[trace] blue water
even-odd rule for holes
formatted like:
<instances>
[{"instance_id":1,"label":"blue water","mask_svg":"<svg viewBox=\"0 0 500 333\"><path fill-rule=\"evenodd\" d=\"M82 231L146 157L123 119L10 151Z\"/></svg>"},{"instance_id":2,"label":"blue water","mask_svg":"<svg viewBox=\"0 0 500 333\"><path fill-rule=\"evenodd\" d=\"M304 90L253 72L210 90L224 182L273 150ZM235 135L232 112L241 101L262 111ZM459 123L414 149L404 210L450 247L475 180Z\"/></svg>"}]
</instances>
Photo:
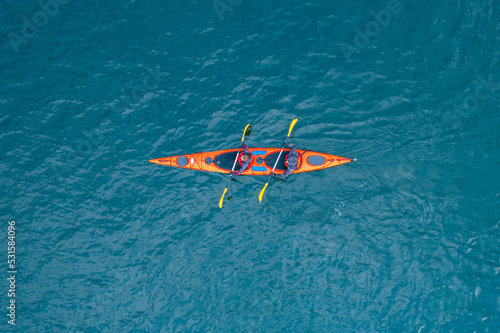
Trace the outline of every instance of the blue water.
<instances>
[{"instance_id":1,"label":"blue water","mask_svg":"<svg viewBox=\"0 0 500 333\"><path fill-rule=\"evenodd\" d=\"M498 1L262 1L66 1L43 10L37 0L0 2L1 55L0 60L0 149L1 300L0 331L47 332L500 332L500 200L499 195L500 9ZM237 147L244 126L250 122L254 128L246 143L255 147L279 147L293 118L299 118L291 139L298 147L352 158L358 161L326 170L290 176L286 181L271 181L261 205L256 198L267 178L241 176L231 189L232 199L217 207L227 176L177 169L147 163L147 159ZM16 220L16 326L8 325L7 221Z\"/></svg>"}]
</instances>

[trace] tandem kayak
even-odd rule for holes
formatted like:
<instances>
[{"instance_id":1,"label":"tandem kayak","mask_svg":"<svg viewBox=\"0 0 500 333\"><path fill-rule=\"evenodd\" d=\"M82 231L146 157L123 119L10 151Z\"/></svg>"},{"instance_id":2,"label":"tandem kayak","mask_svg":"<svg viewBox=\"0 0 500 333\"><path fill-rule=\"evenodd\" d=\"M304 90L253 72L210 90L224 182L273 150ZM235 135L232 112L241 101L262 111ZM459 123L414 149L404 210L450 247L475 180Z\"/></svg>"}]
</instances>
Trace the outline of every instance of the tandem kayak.
<instances>
[{"instance_id":1,"label":"tandem kayak","mask_svg":"<svg viewBox=\"0 0 500 333\"><path fill-rule=\"evenodd\" d=\"M214 172L229 174L231 170L239 149L224 150L181 155L161 158L149 160L149 162L157 164L186 169ZM299 159L297 168L293 173L309 172L328 168L351 162L351 159L324 153L296 149L299 155ZM248 148L254 157L251 166L241 174L256 176L270 174L282 148ZM284 149L274 171L275 174L281 174L286 170L285 159L291 149ZM239 170L240 166L236 165L235 171Z\"/></svg>"}]
</instances>

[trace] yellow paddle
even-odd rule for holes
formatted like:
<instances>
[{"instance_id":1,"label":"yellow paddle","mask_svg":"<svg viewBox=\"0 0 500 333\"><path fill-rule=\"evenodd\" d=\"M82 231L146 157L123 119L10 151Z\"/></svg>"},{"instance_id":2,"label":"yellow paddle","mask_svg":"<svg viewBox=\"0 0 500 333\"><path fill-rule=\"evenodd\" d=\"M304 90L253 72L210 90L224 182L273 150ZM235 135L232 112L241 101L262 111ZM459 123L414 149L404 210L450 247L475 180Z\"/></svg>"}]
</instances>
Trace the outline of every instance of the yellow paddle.
<instances>
[{"instance_id":1,"label":"yellow paddle","mask_svg":"<svg viewBox=\"0 0 500 333\"><path fill-rule=\"evenodd\" d=\"M291 123L289 129L287 137L280 152L272 170L271 173L272 174L272 173L275 169L282 153L286 143L287 139L288 139L295 124L298 120L299 119L294 119ZM262 202L263 196L266 189L268 185L272 175L271 175L270 175L265 185L260 192L259 197L259 202Z\"/></svg>"},{"instance_id":2,"label":"yellow paddle","mask_svg":"<svg viewBox=\"0 0 500 333\"><path fill-rule=\"evenodd\" d=\"M222 208L225 195L228 190L228 187L230 183L232 176L232 171L233 173L241 148L241 144L240 146L237 153L231 170L229 178L228 183L225 188L223 193L219 201L219 208ZM248 128L251 127L250 124L247 124L243 132L243 134L241 142L243 143L244 141L245 135L249 135L251 130L251 129Z\"/></svg>"}]
</instances>

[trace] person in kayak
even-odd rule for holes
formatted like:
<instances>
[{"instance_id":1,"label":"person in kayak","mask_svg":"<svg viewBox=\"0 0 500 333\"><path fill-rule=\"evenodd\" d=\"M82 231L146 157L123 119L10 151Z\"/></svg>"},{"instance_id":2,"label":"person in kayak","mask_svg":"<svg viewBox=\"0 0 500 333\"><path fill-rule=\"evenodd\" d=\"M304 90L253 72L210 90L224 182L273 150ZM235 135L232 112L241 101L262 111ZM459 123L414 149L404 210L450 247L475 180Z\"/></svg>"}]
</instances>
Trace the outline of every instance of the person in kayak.
<instances>
[{"instance_id":1,"label":"person in kayak","mask_svg":"<svg viewBox=\"0 0 500 333\"><path fill-rule=\"evenodd\" d=\"M280 179L284 179L294 172L295 171L297 167L298 163L298 157L299 157L294 144L288 144L288 147L292 149L290 151L288 154L285 159L285 164L287 167L286 171L282 174L277 175L273 173L271 174L276 178Z\"/></svg>"},{"instance_id":2,"label":"person in kayak","mask_svg":"<svg viewBox=\"0 0 500 333\"><path fill-rule=\"evenodd\" d=\"M241 175L250 165L252 161L252 155L247 146L243 144L244 152L239 154L240 155L237 160L237 164L241 167L240 170L234 173L237 176Z\"/></svg>"}]
</instances>

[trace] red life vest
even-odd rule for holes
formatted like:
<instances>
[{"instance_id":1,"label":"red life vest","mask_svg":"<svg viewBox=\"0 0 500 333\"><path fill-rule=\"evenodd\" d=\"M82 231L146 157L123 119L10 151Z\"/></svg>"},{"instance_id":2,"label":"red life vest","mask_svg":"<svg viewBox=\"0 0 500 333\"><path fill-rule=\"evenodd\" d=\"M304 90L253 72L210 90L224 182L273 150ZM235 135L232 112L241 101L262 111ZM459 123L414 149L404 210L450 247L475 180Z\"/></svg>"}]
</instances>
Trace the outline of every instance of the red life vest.
<instances>
[{"instance_id":1,"label":"red life vest","mask_svg":"<svg viewBox=\"0 0 500 333\"><path fill-rule=\"evenodd\" d=\"M245 153L243 152L238 155L237 164L241 167L243 163L243 161L242 157ZM250 166L253 164L253 157L250 161L249 167Z\"/></svg>"},{"instance_id":2,"label":"red life vest","mask_svg":"<svg viewBox=\"0 0 500 333\"><path fill-rule=\"evenodd\" d=\"M288 155L289 155L288 153L285 157L285 161L284 162L286 167L288 168Z\"/></svg>"},{"instance_id":3,"label":"red life vest","mask_svg":"<svg viewBox=\"0 0 500 333\"><path fill-rule=\"evenodd\" d=\"M242 162L242 157L244 153L242 152L241 152L238 157L237 162L240 167L242 166L243 160Z\"/></svg>"}]
</instances>

